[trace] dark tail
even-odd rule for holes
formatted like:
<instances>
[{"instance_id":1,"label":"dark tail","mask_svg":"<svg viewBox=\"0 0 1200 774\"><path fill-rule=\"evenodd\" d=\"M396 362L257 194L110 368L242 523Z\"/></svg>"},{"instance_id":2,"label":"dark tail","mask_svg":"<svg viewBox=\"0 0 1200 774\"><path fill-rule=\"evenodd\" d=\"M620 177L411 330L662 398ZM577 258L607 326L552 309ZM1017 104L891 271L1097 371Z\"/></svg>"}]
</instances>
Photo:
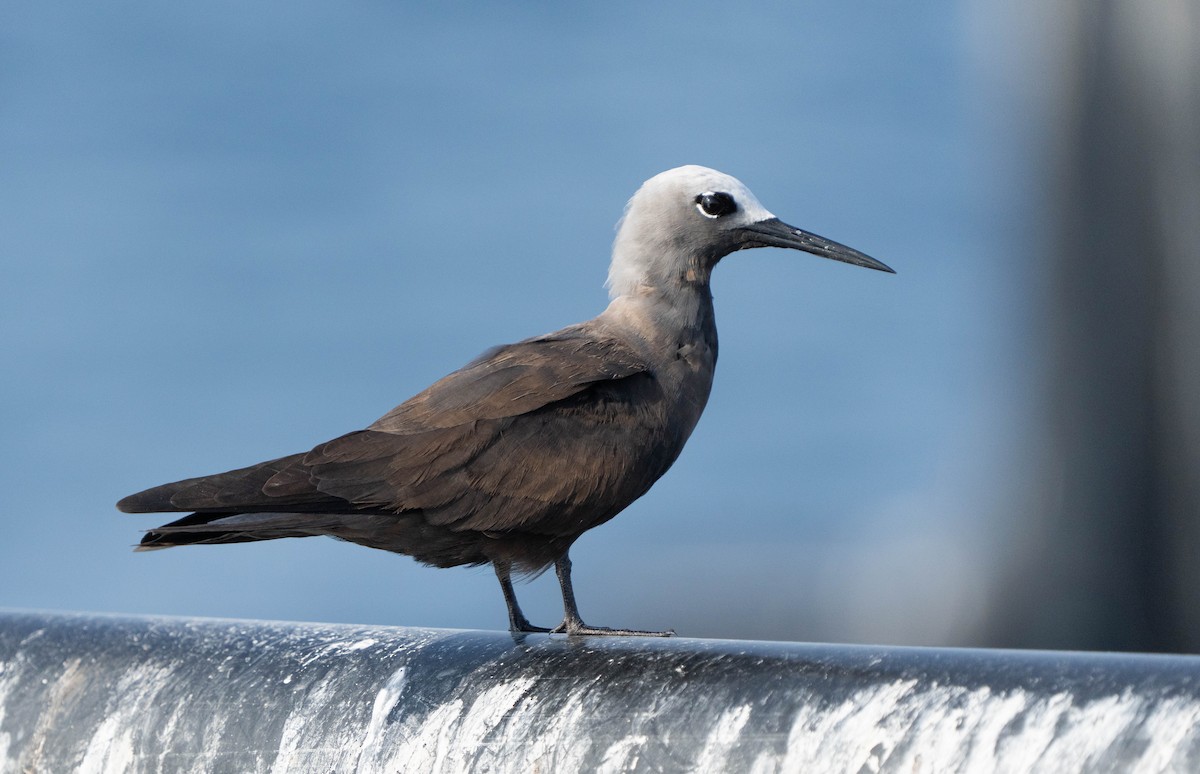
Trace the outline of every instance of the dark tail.
<instances>
[{"instance_id":1,"label":"dark tail","mask_svg":"<svg viewBox=\"0 0 1200 774\"><path fill-rule=\"evenodd\" d=\"M142 551L194 544L221 544L260 541L289 537L306 537L328 533L348 517L333 514L295 513L252 513L207 512L192 514L147 532L135 550Z\"/></svg>"},{"instance_id":2,"label":"dark tail","mask_svg":"<svg viewBox=\"0 0 1200 774\"><path fill-rule=\"evenodd\" d=\"M305 454L301 453L222 473L183 480L154 487L126 497L117 503L117 509L127 513L140 513L192 511L211 514L214 518L235 513L318 509L322 507L345 507L345 501L322 493L311 487L306 491L295 487L284 497L275 497L264 494L263 487L271 478L285 469L302 467ZM292 477L304 479L302 470L301 475Z\"/></svg>"}]
</instances>

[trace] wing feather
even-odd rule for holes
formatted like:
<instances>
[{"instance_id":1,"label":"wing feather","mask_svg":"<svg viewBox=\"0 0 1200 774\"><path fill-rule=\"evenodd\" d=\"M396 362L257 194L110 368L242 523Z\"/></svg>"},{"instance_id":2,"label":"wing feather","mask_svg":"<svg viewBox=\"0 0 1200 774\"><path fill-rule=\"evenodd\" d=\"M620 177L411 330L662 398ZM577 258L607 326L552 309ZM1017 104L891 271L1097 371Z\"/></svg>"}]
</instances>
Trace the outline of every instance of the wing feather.
<instances>
[{"instance_id":1,"label":"wing feather","mask_svg":"<svg viewBox=\"0 0 1200 774\"><path fill-rule=\"evenodd\" d=\"M553 334L493 349L468 365L442 379L376 421L369 429L403 434L436 428L455 427L472 421L491 420L523 415L549 404L567 398L594 383L621 379L652 370L645 360L626 344L616 339L598 336L584 324Z\"/></svg>"}]
</instances>

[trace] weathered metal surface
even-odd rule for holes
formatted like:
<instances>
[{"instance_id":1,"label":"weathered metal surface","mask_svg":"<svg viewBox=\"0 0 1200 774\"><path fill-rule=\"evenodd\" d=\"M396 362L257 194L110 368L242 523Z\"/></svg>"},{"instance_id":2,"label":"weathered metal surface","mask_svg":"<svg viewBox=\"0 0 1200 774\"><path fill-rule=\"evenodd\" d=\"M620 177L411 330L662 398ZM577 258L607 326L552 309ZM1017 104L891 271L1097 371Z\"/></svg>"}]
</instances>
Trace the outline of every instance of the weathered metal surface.
<instances>
[{"instance_id":1,"label":"weathered metal surface","mask_svg":"<svg viewBox=\"0 0 1200 774\"><path fill-rule=\"evenodd\" d=\"M7 771L423 772L428 771L906 771L1200 771L1200 657L927 649L723 641L585 638L355 626L0 612L0 770Z\"/></svg>"}]
</instances>

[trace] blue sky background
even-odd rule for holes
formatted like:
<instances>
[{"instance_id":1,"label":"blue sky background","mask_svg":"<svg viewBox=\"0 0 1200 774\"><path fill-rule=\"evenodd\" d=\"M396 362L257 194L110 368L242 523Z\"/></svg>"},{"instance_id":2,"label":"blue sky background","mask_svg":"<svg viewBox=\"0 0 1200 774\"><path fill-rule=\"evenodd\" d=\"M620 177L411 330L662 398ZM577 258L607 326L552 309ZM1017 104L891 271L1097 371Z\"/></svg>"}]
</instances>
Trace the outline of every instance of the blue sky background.
<instances>
[{"instance_id":1,"label":"blue sky background","mask_svg":"<svg viewBox=\"0 0 1200 774\"><path fill-rule=\"evenodd\" d=\"M713 279L723 352L710 405L681 460L649 495L575 546L576 585L584 617L593 624L665 628L696 636L943 642L969 641L984 608L1004 523L996 522L1025 375L1017 355L1025 305L1019 208L1023 156L1008 59L985 3L769 3L737 9L727 3L400 7L385 3L133 4L23 4L0 9L0 352L4 365L0 388L0 606L485 628L504 626L503 604L490 569L423 569L409 559L322 539L131 554L140 532L164 519L117 514L114 501L144 487L296 452L365 424L490 346L555 329L600 312L612 230L626 200L647 176L684 163L706 164L738 176L782 219L868 252L899 270L892 277L780 249L731 255ZM531 619L552 624L562 615L551 576L517 588Z\"/></svg>"}]
</instances>

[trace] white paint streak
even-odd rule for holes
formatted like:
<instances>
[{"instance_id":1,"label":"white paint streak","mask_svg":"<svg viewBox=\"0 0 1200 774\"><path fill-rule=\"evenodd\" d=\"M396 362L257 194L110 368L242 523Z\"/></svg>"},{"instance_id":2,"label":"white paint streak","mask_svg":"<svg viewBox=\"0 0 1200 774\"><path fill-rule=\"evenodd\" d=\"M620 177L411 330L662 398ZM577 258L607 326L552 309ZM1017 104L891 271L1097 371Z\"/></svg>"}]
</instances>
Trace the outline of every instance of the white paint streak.
<instances>
[{"instance_id":1,"label":"white paint streak","mask_svg":"<svg viewBox=\"0 0 1200 774\"><path fill-rule=\"evenodd\" d=\"M511 759L511 749L506 742L503 724L536 682L532 677L520 677L509 682L495 685L482 692L460 720L455 738L455 747L448 760L451 771L475 770L490 771Z\"/></svg>"},{"instance_id":2,"label":"white paint streak","mask_svg":"<svg viewBox=\"0 0 1200 774\"><path fill-rule=\"evenodd\" d=\"M798 712L789 735L783 771L797 771L814 761L828 761L828 770L860 771L864 772L877 771L881 760L907 729L906 712L898 711L902 701L908 701L916 680L904 680L872 687L854 694L834 707L804 706Z\"/></svg>"},{"instance_id":3,"label":"white paint streak","mask_svg":"<svg viewBox=\"0 0 1200 774\"><path fill-rule=\"evenodd\" d=\"M78 774L118 774L132 770L136 758L135 733L142 728L142 714L154 704L156 696L170 678L171 669L138 664L121 674L109 699L103 719L89 739L83 758L77 770ZM69 679L65 672L60 680Z\"/></svg>"},{"instance_id":4,"label":"white paint streak","mask_svg":"<svg viewBox=\"0 0 1200 774\"><path fill-rule=\"evenodd\" d=\"M966 712L973 714L973 722L976 724L974 734L967 738L968 747L966 754L965 769L974 771L985 770L995 766L997 745L1005 728L1027 707L1028 699L1024 692L1019 691L1006 695L994 695L987 688L968 693L971 698Z\"/></svg>"},{"instance_id":5,"label":"white paint streak","mask_svg":"<svg viewBox=\"0 0 1200 774\"><path fill-rule=\"evenodd\" d=\"M351 641L339 640L327 643L302 657L298 662L303 668L312 664L331 657L335 657L369 648L377 644L379 640L369 637Z\"/></svg>"},{"instance_id":6,"label":"white paint streak","mask_svg":"<svg viewBox=\"0 0 1200 774\"><path fill-rule=\"evenodd\" d=\"M371 715L364 738L360 760L371 760L377 754L383 732L388 717L402 696L406 682L407 668L402 666L391 676L383 687L379 690L373 703Z\"/></svg>"},{"instance_id":7,"label":"white paint streak","mask_svg":"<svg viewBox=\"0 0 1200 774\"><path fill-rule=\"evenodd\" d=\"M361 729L355 722L354 706L347 706L344 684L333 675L314 682L308 689L302 701L291 710L282 728L278 751L270 770L271 774L284 774L297 771L320 771L339 770L359 756ZM331 717L330 708L341 707L342 711Z\"/></svg>"},{"instance_id":8,"label":"white paint streak","mask_svg":"<svg viewBox=\"0 0 1200 774\"><path fill-rule=\"evenodd\" d=\"M504 770L509 757L497 755L497 749L511 750L510 734L504 734L504 724L534 683L534 678L518 678L509 683L494 685L484 691L468 706L458 699L435 710L418 726L402 728L386 766L371 770L401 770L405 772L459 772L463 770Z\"/></svg>"},{"instance_id":9,"label":"white paint streak","mask_svg":"<svg viewBox=\"0 0 1200 774\"><path fill-rule=\"evenodd\" d=\"M749 774L777 774L780 770L780 758L770 751L761 751L755 758L749 769Z\"/></svg>"},{"instance_id":10,"label":"white paint streak","mask_svg":"<svg viewBox=\"0 0 1200 774\"><path fill-rule=\"evenodd\" d=\"M1183 759L1184 751L1197 746L1197 741L1200 736L1200 704L1183 699L1171 699L1156 705L1142 723L1142 730L1145 736L1157 741L1149 745L1139 761L1130 770L1131 774L1152 774L1156 772L1185 770L1189 763Z\"/></svg>"},{"instance_id":11,"label":"white paint streak","mask_svg":"<svg viewBox=\"0 0 1200 774\"><path fill-rule=\"evenodd\" d=\"M414 727L401 723L399 738L387 762L378 768L364 768L363 771L422 772L443 771L450 747L452 729L462 709L463 703L459 698L441 705L428 715L424 722Z\"/></svg>"},{"instance_id":12,"label":"white paint streak","mask_svg":"<svg viewBox=\"0 0 1200 774\"><path fill-rule=\"evenodd\" d=\"M34 771L44 768L43 756L48 745L53 747L53 738L56 727L64 716L68 717L85 678L80 668L81 661L76 657L66 661L58 678L51 682L45 695L44 704L33 730L28 740L24 740L24 749L20 762L21 768ZM48 684L48 679L44 676L39 681L44 685Z\"/></svg>"},{"instance_id":13,"label":"white paint streak","mask_svg":"<svg viewBox=\"0 0 1200 774\"><path fill-rule=\"evenodd\" d=\"M1071 704L1071 699L1068 695L1060 693L1044 698L1026 706L1020 722L1021 726L1019 730L997 742L996 756L999 761L1012 761L1012 766L1008 771L1029 771L1036 760L1052 742L1057 721ZM1024 695L1024 692L1016 691L1016 695Z\"/></svg>"},{"instance_id":14,"label":"white paint streak","mask_svg":"<svg viewBox=\"0 0 1200 774\"><path fill-rule=\"evenodd\" d=\"M646 745L649 739L646 735L636 734L617 740L608 747L600 764L597 768L597 774L618 774L635 769L642 747Z\"/></svg>"},{"instance_id":15,"label":"white paint streak","mask_svg":"<svg viewBox=\"0 0 1200 774\"><path fill-rule=\"evenodd\" d=\"M1098 771L1107 760L1111 766L1109 747L1123 731L1133 728L1142 709L1142 700L1127 694L1099 699L1082 706L1073 705L1067 708L1056 722L1057 734L1035 765L1042 771L1065 771L1075 768Z\"/></svg>"},{"instance_id":16,"label":"white paint streak","mask_svg":"<svg viewBox=\"0 0 1200 774\"><path fill-rule=\"evenodd\" d=\"M115 713L105 718L92 736L78 770L78 774L120 774L131 769L134 759L133 730L122 726L123 719Z\"/></svg>"},{"instance_id":17,"label":"white paint streak","mask_svg":"<svg viewBox=\"0 0 1200 774\"><path fill-rule=\"evenodd\" d=\"M750 716L752 706L745 704L723 711L709 733L704 747L696 758L696 769L700 771L717 771L728 770L730 766L727 760L730 752L739 739L742 730Z\"/></svg>"},{"instance_id":18,"label":"white paint streak","mask_svg":"<svg viewBox=\"0 0 1200 774\"><path fill-rule=\"evenodd\" d=\"M177 731L184 707L183 703L176 702L157 735L161 742L161 747L158 757L158 772L170 770L167 765L170 752L172 748L171 741Z\"/></svg>"},{"instance_id":19,"label":"white paint streak","mask_svg":"<svg viewBox=\"0 0 1200 774\"><path fill-rule=\"evenodd\" d=\"M17 683L17 671L11 662L0 662L0 727L3 727L9 691ZM9 752L12 740L10 733L0 731L0 772L17 771L17 760L9 758Z\"/></svg>"},{"instance_id":20,"label":"white paint streak","mask_svg":"<svg viewBox=\"0 0 1200 774\"><path fill-rule=\"evenodd\" d=\"M1200 730L1200 704L1192 700L1171 700L1149 706L1148 700L1128 693L1104 697L1077 705L1065 692L1040 698L1020 689L996 694L987 688L934 685L920 689L910 680L863 689L833 707L804 707L796 714L783 757L761 752L752 763L754 772L849 771L863 772L894 771L912 772L975 771L1010 773L1108 770L1114 758L1114 746L1136 739L1147 743L1129 770L1140 774L1187 770L1186 751L1193 748Z\"/></svg>"},{"instance_id":21,"label":"white paint streak","mask_svg":"<svg viewBox=\"0 0 1200 774\"><path fill-rule=\"evenodd\" d=\"M522 756L521 763L530 771L585 771L587 758L594 742L594 735L580 732L590 726L594 728L593 715L594 708L588 701L589 697L595 697L594 688L601 678L597 678L580 685L566 697L562 704L552 711L545 710L536 700L536 694L526 698L521 711L513 714L507 728L510 738L521 741Z\"/></svg>"}]
</instances>

